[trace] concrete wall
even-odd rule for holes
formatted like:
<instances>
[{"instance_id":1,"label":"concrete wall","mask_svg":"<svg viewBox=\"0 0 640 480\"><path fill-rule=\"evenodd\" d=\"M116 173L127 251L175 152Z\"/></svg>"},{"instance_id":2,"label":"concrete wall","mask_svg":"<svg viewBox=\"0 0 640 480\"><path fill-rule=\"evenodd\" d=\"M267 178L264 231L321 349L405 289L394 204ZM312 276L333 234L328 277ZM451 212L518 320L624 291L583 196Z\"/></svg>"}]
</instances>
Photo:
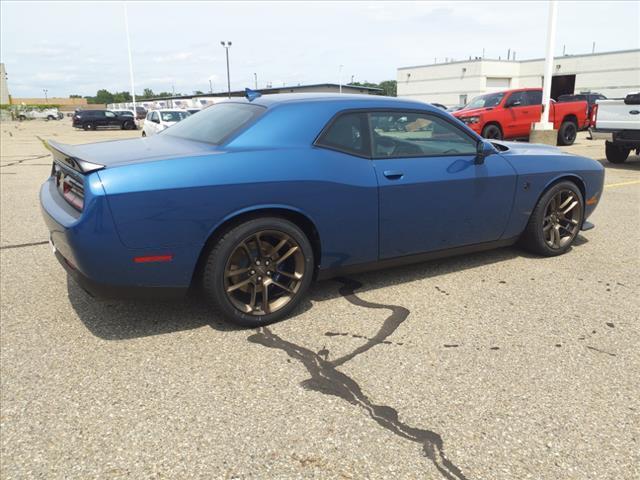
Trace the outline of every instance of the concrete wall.
<instances>
[{"instance_id":1,"label":"concrete wall","mask_svg":"<svg viewBox=\"0 0 640 480\"><path fill-rule=\"evenodd\" d=\"M517 61L479 59L475 60L399 68L397 72L398 95L428 102L435 102L451 105L460 104L460 95L467 95L469 100L475 96L492 91L502 90L507 88L490 86L500 82L490 79L508 79L509 88L541 87L544 68L544 59ZM554 74L561 75L576 74L575 92L586 91L596 91L610 97L621 97L632 91L640 91L640 50L625 51L594 54L557 57L554 62Z\"/></svg>"}]
</instances>

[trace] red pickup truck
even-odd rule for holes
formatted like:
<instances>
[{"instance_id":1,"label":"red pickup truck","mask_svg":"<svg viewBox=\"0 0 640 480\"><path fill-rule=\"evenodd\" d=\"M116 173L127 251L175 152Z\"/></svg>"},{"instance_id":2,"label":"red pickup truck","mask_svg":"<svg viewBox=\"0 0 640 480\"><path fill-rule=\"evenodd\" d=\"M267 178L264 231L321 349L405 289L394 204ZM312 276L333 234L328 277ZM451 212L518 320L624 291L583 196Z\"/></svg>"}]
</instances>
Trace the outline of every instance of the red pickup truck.
<instances>
[{"instance_id":1,"label":"red pickup truck","mask_svg":"<svg viewBox=\"0 0 640 480\"><path fill-rule=\"evenodd\" d=\"M531 124L540 121L542 110L542 89L530 88L512 90L486 94L475 98L462 109L452 113L456 117L485 138L502 139L508 139L528 137L531 129ZM548 119L558 131L558 145L573 145L579 130L585 129L589 127L588 105L586 101L581 101L557 103L552 101Z\"/></svg>"}]
</instances>

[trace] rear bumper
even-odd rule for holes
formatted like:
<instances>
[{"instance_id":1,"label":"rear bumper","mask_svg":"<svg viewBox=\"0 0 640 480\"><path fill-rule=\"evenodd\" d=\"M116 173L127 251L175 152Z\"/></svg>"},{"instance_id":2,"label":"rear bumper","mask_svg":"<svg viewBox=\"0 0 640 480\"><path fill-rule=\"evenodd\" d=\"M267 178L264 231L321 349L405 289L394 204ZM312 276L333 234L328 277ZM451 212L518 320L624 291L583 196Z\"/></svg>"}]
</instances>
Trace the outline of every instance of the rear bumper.
<instances>
[{"instance_id":1,"label":"rear bumper","mask_svg":"<svg viewBox=\"0 0 640 480\"><path fill-rule=\"evenodd\" d=\"M102 283L90 278L82 273L56 249L55 256L67 273L86 293L95 298L102 299L164 299L168 300L181 298L185 296L188 290L188 287L136 287L116 285Z\"/></svg>"}]
</instances>

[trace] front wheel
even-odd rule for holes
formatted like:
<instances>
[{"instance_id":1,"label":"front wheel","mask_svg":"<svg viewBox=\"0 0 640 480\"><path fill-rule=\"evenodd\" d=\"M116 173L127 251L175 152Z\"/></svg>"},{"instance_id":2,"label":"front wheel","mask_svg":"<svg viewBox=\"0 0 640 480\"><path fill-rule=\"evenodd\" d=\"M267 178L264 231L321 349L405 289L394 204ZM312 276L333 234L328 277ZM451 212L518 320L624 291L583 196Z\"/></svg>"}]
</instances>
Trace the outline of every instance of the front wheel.
<instances>
[{"instance_id":1,"label":"front wheel","mask_svg":"<svg viewBox=\"0 0 640 480\"><path fill-rule=\"evenodd\" d=\"M630 149L617 145L616 145L608 141L605 144L605 149L606 157L608 161L615 164L619 164L624 163L627 159L630 153Z\"/></svg>"},{"instance_id":2,"label":"front wheel","mask_svg":"<svg viewBox=\"0 0 640 480\"><path fill-rule=\"evenodd\" d=\"M566 121L561 124L558 134L557 143L562 146L567 146L571 145L575 142L577 135L577 125L572 121Z\"/></svg>"},{"instance_id":3,"label":"front wheel","mask_svg":"<svg viewBox=\"0 0 640 480\"><path fill-rule=\"evenodd\" d=\"M551 187L551 188L543 194L531 215L530 219L521 239L523 246L534 253L544 256L556 256L564 253L570 248L579 232L583 222L584 207L582 194L575 184L569 181L563 181Z\"/></svg>"},{"instance_id":4,"label":"front wheel","mask_svg":"<svg viewBox=\"0 0 640 480\"><path fill-rule=\"evenodd\" d=\"M304 296L312 280L314 265L313 249L306 235L294 224L282 218L270 217L250 220L228 231L211 250L207 258L203 275L204 296L226 317L234 323L248 327L256 327L266 325L286 317L299 303Z\"/></svg>"},{"instance_id":5,"label":"front wheel","mask_svg":"<svg viewBox=\"0 0 640 480\"><path fill-rule=\"evenodd\" d=\"M502 132L499 126L494 124L491 124L484 127L482 131L482 137L489 139L502 140L503 136Z\"/></svg>"}]
</instances>

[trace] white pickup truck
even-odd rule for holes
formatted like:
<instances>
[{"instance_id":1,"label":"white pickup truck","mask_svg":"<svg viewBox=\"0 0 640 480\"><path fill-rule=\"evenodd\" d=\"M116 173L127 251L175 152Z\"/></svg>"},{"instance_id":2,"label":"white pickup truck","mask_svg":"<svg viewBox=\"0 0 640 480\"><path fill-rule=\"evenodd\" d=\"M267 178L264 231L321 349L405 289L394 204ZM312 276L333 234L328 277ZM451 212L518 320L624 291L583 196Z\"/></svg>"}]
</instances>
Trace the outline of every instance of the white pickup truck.
<instances>
[{"instance_id":1,"label":"white pickup truck","mask_svg":"<svg viewBox=\"0 0 640 480\"><path fill-rule=\"evenodd\" d=\"M61 120L63 117L62 113L56 108L50 108L42 109L32 108L30 109L20 110L17 115L17 118L21 121L29 119Z\"/></svg>"},{"instance_id":2,"label":"white pickup truck","mask_svg":"<svg viewBox=\"0 0 640 480\"><path fill-rule=\"evenodd\" d=\"M605 139L606 159L612 163L622 163L626 161L631 151L635 150L636 155L640 154L640 92L627 94L624 100L598 100L592 115L592 139Z\"/></svg>"}]
</instances>

